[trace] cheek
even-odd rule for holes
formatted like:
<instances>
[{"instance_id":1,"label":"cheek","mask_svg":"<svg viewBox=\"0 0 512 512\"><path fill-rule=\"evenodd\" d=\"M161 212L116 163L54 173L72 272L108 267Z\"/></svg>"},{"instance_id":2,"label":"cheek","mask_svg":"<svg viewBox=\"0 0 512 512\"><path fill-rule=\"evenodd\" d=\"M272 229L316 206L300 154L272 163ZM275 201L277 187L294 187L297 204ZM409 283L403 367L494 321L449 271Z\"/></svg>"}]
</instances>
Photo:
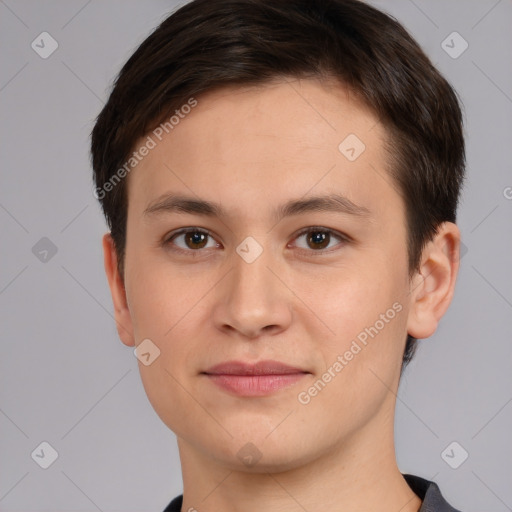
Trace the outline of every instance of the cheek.
<instances>
[{"instance_id":1,"label":"cheek","mask_svg":"<svg viewBox=\"0 0 512 512\"><path fill-rule=\"evenodd\" d=\"M201 351L199 331L202 324L197 316L201 309L199 301L213 285L206 276L200 280L192 280L166 265L158 265L133 257L133 269L140 269L132 273L129 283L130 308L136 344L149 337L159 350L159 356L148 366L138 362L141 379L148 399L161 420L172 430L184 436L191 424L204 424L201 410L189 392L191 388L189 379L194 372L195 364Z\"/></svg>"},{"instance_id":2,"label":"cheek","mask_svg":"<svg viewBox=\"0 0 512 512\"><path fill-rule=\"evenodd\" d=\"M183 266L174 265L160 258L154 258L142 252L133 256L131 277L129 281L130 309L136 344L148 337L158 348L160 357L150 366L146 367L139 364L141 375L148 397L156 408L165 410L165 402L171 396L177 401L183 392L178 383L184 382L193 377L207 358L212 338L213 328L211 323L213 300L220 277L217 272L207 270L205 265L201 270L198 265L194 271ZM191 399L184 394L183 398L186 402ZM157 400L162 400L161 404L157 406Z\"/></svg>"},{"instance_id":3,"label":"cheek","mask_svg":"<svg viewBox=\"0 0 512 512\"><path fill-rule=\"evenodd\" d=\"M126 273L127 277L127 292L136 340L147 338L159 340L163 343L173 335L174 327L179 325L188 316L200 297L204 295L211 285L208 273L204 273L201 279L191 279L184 270L161 259L152 257L142 251L132 251L130 261L127 257Z\"/></svg>"},{"instance_id":4,"label":"cheek","mask_svg":"<svg viewBox=\"0 0 512 512\"><path fill-rule=\"evenodd\" d=\"M331 280L330 286L310 296L316 303L316 313L334 333L322 338L318 337L318 329L310 335L315 342L313 349L319 356L318 375L303 390L303 401L311 400L304 410L310 415L325 414L326 409L337 411L336 415L347 428L356 428L370 419L389 396L389 390L395 388L399 375L406 332L406 309L402 291L391 276L378 279L368 273L365 279L352 277L336 283Z\"/></svg>"},{"instance_id":5,"label":"cheek","mask_svg":"<svg viewBox=\"0 0 512 512\"><path fill-rule=\"evenodd\" d=\"M360 259L358 264L331 270L323 276L305 278L304 272L296 279L295 288L297 295L304 298L310 311L305 308L298 314L305 318L311 318L310 322L305 324L314 343L314 350L319 356L321 369L333 367L339 356L343 357L343 371L336 372L336 383L332 387L334 393L349 394L356 396L368 386L368 393L375 393L374 385L380 386L374 375L370 375L371 369L391 386L399 372L406 335L407 315L407 272L405 251L391 251L384 257ZM320 329L327 335L319 337ZM388 263L394 258L395 265ZM328 332L322 325L329 327Z\"/></svg>"},{"instance_id":6,"label":"cheek","mask_svg":"<svg viewBox=\"0 0 512 512\"><path fill-rule=\"evenodd\" d=\"M379 320L379 316L387 311L397 301L404 295L403 287L392 270L379 262L372 262L368 261L355 265L347 266L342 268L314 270L310 273L303 271L297 274L292 286L295 293L310 309L309 316L315 316L329 327L331 332L330 340L336 343L347 337L353 337L360 331Z\"/></svg>"}]
</instances>

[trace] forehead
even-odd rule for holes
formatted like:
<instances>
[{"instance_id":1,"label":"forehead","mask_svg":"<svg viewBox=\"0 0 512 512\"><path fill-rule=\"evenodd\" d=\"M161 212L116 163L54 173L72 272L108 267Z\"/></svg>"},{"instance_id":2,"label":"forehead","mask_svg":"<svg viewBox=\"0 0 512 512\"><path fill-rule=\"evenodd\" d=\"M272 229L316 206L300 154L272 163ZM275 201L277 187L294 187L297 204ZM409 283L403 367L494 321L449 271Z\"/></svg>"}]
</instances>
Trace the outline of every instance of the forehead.
<instances>
[{"instance_id":1,"label":"forehead","mask_svg":"<svg viewBox=\"0 0 512 512\"><path fill-rule=\"evenodd\" d=\"M272 145L277 150L286 151L285 140L293 141L305 148L322 147L327 148L332 140L337 150L337 140L349 128L363 137L368 130L376 126L377 119L373 112L360 101L351 90L334 80L322 79L275 78L264 84L241 86L230 86L206 92L197 98L198 106L187 117L187 129L193 123L193 129L201 130L207 141L217 142L221 139L226 140L228 135L253 136L250 142L265 144L264 136L278 138L281 146ZM218 129L212 130L214 124ZM328 133L330 138L324 139Z\"/></svg>"},{"instance_id":2,"label":"forehead","mask_svg":"<svg viewBox=\"0 0 512 512\"><path fill-rule=\"evenodd\" d=\"M154 147L129 175L129 203L142 212L149 202L164 193L177 190L205 197L214 197L242 208L244 204L252 209L269 202L280 203L283 196L300 197L309 193L343 193L346 197L364 199L364 195L382 196L380 189L393 185L385 170L387 157L384 147L385 130L374 115L347 89L336 83L317 80L282 79L264 85L227 87L205 93L195 98L197 105L191 109L184 109L174 127L155 136L154 130L147 135L154 141Z\"/></svg>"}]
</instances>

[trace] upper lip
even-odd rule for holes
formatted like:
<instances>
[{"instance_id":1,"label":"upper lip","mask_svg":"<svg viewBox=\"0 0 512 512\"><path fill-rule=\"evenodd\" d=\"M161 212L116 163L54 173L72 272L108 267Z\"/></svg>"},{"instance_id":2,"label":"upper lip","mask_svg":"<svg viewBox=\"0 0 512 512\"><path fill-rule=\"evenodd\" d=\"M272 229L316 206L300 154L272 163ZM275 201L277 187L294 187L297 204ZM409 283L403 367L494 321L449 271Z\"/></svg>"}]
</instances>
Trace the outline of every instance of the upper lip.
<instances>
[{"instance_id":1,"label":"upper lip","mask_svg":"<svg viewBox=\"0 0 512 512\"><path fill-rule=\"evenodd\" d=\"M248 363L241 361L230 361L218 364L201 373L216 375L277 375L303 373L309 373L301 369L277 361L269 360L265 360L254 363Z\"/></svg>"}]
</instances>

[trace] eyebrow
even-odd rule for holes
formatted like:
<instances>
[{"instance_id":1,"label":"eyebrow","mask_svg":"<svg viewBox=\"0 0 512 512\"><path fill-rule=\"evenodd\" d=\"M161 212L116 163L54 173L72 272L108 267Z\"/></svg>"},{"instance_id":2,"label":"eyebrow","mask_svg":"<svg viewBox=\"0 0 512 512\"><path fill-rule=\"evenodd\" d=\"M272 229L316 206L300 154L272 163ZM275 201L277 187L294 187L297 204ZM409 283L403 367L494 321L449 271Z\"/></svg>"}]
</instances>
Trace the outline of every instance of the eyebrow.
<instances>
[{"instance_id":1,"label":"eyebrow","mask_svg":"<svg viewBox=\"0 0 512 512\"><path fill-rule=\"evenodd\" d=\"M371 211L363 206L357 205L346 197L339 194L330 194L321 196L311 196L304 199L291 200L280 206L273 213L273 217L276 222L286 217L314 212L332 212L352 215L358 217L371 217ZM222 218L229 216L221 204L183 195L170 193L161 196L147 206L143 213L144 216L151 217L155 215L174 212Z\"/></svg>"}]
</instances>

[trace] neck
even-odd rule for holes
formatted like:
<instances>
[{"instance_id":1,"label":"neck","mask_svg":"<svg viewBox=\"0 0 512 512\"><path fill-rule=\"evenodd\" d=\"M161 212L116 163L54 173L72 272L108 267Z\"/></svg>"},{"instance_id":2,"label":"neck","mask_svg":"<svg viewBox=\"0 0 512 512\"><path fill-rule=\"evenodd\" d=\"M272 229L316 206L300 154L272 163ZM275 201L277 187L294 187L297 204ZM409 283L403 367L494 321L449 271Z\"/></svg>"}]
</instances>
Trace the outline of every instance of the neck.
<instances>
[{"instance_id":1,"label":"neck","mask_svg":"<svg viewBox=\"0 0 512 512\"><path fill-rule=\"evenodd\" d=\"M325 453L308 462L297 462L292 469L278 472L266 471L257 467L243 470L238 466L219 463L198 450L182 438L178 437L184 487L182 512L189 510L235 512L259 512L263 509L267 512L301 512L325 509L330 511L377 510L384 512L418 512L422 502L409 487L397 467L394 450L392 417L384 429L381 421L377 429L369 425L354 434L340 446L333 446L329 453Z\"/></svg>"}]
</instances>

